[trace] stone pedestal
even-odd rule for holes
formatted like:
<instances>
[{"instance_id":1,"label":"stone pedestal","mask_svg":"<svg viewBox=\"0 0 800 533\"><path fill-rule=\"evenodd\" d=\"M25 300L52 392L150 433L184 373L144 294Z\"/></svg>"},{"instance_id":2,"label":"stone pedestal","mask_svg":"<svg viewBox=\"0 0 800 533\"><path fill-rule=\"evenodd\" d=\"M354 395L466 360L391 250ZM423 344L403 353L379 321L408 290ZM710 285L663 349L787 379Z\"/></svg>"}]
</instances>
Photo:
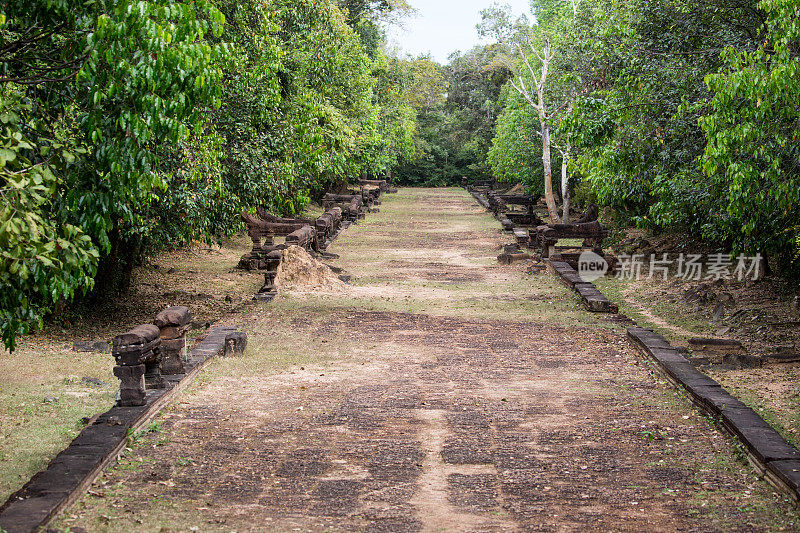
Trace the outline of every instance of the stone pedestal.
<instances>
[{"instance_id":1,"label":"stone pedestal","mask_svg":"<svg viewBox=\"0 0 800 533\"><path fill-rule=\"evenodd\" d=\"M124 366L115 366L113 370L114 375L119 379L120 385L120 397L118 403L121 406L140 406L145 404L145 382L144 378L145 370L145 365Z\"/></svg>"},{"instance_id":2,"label":"stone pedestal","mask_svg":"<svg viewBox=\"0 0 800 533\"><path fill-rule=\"evenodd\" d=\"M163 374L172 375L185 373L185 365L187 357L186 335L191 319L191 314L188 308L184 306L167 307L155 317L154 324L158 328L161 341L162 362L161 367Z\"/></svg>"},{"instance_id":3,"label":"stone pedestal","mask_svg":"<svg viewBox=\"0 0 800 533\"><path fill-rule=\"evenodd\" d=\"M265 260L265 265L266 269L265 274L265 283L259 291L260 294L269 294L273 295L277 293L277 289L275 285L275 281L277 274L278 267L279 267L282 255L281 251L277 250L266 255Z\"/></svg>"},{"instance_id":4,"label":"stone pedestal","mask_svg":"<svg viewBox=\"0 0 800 533\"><path fill-rule=\"evenodd\" d=\"M240 355L244 353L247 345L247 335L242 332L235 331L226 335L225 344L225 355Z\"/></svg>"},{"instance_id":5,"label":"stone pedestal","mask_svg":"<svg viewBox=\"0 0 800 533\"><path fill-rule=\"evenodd\" d=\"M159 329L153 325L141 325L114 338L112 354L117 364L114 368L114 373L120 381L120 393L119 406L139 406L145 404L145 388L164 388L166 384L161 375L160 363L161 361Z\"/></svg>"}]
</instances>

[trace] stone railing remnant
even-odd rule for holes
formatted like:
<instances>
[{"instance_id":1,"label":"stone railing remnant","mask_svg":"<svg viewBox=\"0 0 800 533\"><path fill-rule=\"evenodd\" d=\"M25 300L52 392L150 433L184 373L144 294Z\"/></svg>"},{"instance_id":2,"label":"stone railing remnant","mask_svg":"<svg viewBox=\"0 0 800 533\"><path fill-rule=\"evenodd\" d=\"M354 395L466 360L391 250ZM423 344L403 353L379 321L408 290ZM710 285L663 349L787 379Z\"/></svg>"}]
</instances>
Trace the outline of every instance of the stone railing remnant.
<instances>
[{"instance_id":1,"label":"stone railing remnant","mask_svg":"<svg viewBox=\"0 0 800 533\"><path fill-rule=\"evenodd\" d=\"M323 200L323 208L327 210L339 206L342 210L343 216L352 222L363 217L366 210L364 203L363 195L359 194L343 195L327 193Z\"/></svg>"},{"instance_id":2,"label":"stone railing remnant","mask_svg":"<svg viewBox=\"0 0 800 533\"><path fill-rule=\"evenodd\" d=\"M124 406L139 406L145 404L145 388L162 388L166 386L161 374L160 366L161 358L161 341L159 328L152 324L138 326L129 331L114 338L112 354L117 362L113 370L114 374L120 381L120 391L117 405Z\"/></svg>"},{"instance_id":3,"label":"stone railing remnant","mask_svg":"<svg viewBox=\"0 0 800 533\"><path fill-rule=\"evenodd\" d=\"M359 179L359 183L362 187L369 186L378 187L381 192L386 192L389 188L388 182L385 180L379 180Z\"/></svg>"},{"instance_id":4,"label":"stone railing remnant","mask_svg":"<svg viewBox=\"0 0 800 533\"><path fill-rule=\"evenodd\" d=\"M542 257L549 257L555 252L555 246L560 239L568 239L577 238L585 240L582 246L591 248L599 253L602 253L601 244L603 240L607 237L608 231L596 220L592 222L573 224L554 224L538 226L535 231L535 239L541 247L542 252Z\"/></svg>"},{"instance_id":5,"label":"stone railing remnant","mask_svg":"<svg viewBox=\"0 0 800 533\"><path fill-rule=\"evenodd\" d=\"M185 366L187 354L186 335L192 315L186 306L175 306L166 308L155 317L154 324L160 331L162 360L161 365L162 374L172 375L185 373Z\"/></svg>"}]
</instances>

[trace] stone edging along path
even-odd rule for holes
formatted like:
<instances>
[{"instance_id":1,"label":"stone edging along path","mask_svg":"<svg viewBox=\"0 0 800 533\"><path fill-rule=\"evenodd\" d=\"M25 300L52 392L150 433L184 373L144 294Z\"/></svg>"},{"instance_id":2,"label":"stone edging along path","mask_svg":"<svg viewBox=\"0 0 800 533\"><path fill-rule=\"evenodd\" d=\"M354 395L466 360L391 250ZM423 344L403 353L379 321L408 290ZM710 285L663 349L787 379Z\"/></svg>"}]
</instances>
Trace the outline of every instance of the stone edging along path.
<instances>
[{"instance_id":1,"label":"stone edging along path","mask_svg":"<svg viewBox=\"0 0 800 533\"><path fill-rule=\"evenodd\" d=\"M790 495L796 502L800 502L800 452L792 446L756 412L734 397L712 378L701 372L662 337L652 331L639 327L627 328L627 335L636 348L647 357L656 363L656 368L675 386L686 391L695 406L712 417L725 431L739 440L743 444L750 464L776 488Z\"/></svg>"},{"instance_id":2,"label":"stone edging along path","mask_svg":"<svg viewBox=\"0 0 800 533\"><path fill-rule=\"evenodd\" d=\"M637 350L655 363L656 368L675 388L685 390L694 405L714 419L718 427L742 443L750 465L774 487L792 497L796 502L800 503L800 452L789 443L757 413L729 393L717 382L700 371L661 336L650 330L635 326L627 329L627 336ZM585 308L592 312L618 313L618 306L609 301L592 283L585 282L571 266L565 262L545 260L548 270L559 277L568 288L579 294ZM489 209L488 203L482 195L472 191L473 196L484 207ZM620 317L632 323L628 317Z\"/></svg>"},{"instance_id":3,"label":"stone edging along path","mask_svg":"<svg viewBox=\"0 0 800 533\"><path fill-rule=\"evenodd\" d=\"M175 395L187 387L192 380L213 357L228 354L244 347L239 344L234 348L228 340L232 333L242 336L235 328L222 327L212 329L205 337L188 355L185 374L163 376L170 386L164 389L147 389L146 405L137 407L114 407L100 415L83 430L64 451L57 455L45 470L37 474L24 486L10 497L0 508L0 530L9 533L26 533L43 529L57 514L77 500L108 465L118 457L127 444L128 436L140 429L157 415Z\"/></svg>"},{"instance_id":4,"label":"stone edging along path","mask_svg":"<svg viewBox=\"0 0 800 533\"><path fill-rule=\"evenodd\" d=\"M578 294L585 308L590 312L607 313L618 313L618 306L605 297L594 284L583 280L575 269L566 262L552 261L545 259L548 269L559 277L564 284Z\"/></svg>"}]
</instances>

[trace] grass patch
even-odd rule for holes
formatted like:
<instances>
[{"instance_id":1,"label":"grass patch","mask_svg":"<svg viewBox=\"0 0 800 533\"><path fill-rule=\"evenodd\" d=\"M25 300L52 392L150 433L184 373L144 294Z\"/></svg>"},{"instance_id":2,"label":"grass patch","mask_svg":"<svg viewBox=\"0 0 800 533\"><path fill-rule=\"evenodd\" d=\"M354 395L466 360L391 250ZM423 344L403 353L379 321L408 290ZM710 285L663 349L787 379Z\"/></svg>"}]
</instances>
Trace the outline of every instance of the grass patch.
<instances>
[{"instance_id":1,"label":"grass patch","mask_svg":"<svg viewBox=\"0 0 800 533\"><path fill-rule=\"evenodd\" d=\"M146 265L135 270L132 289L128 296L108 302L104 307L68 310L45 326L45 330L20 338L16 352L0 351L0 503L21 487L36 473L45 467L85 427L81 420L112 408L118 385L112 371L114 363L110 353L77 352L72 349L75 341L106 341L138 324L150 322L158 311L169 305L187 304L198 321L216 320L252 295L263 282L263 275L232 271L240 256L249 249L249 240L240 235L226 241L222 247L202 245L162 253L150 258ZM100 381L102 385L87 382L81 378ZM204 330L194 330L193 337Z\"/></svg>"},{"instance_id":2,"label":"grass patch","mask_svg":"<svg viewBox=\"0 0 800 533\"><path fill-rule=\"evenodd\" d=\"M84 426L82 419L106 410L113 405L117 379L111 373L113 362L110 355L95 353L77 353L66 347L61 339L51 337L45 340L27 337L21 340L19 348L12 354L4 351L0 356L0 373L3 377L0 387L0 501L4 501L40 470L77 435ZM82 377L98 379L103 385L92 384L82 381Z\"/></svg>"},{"instance_id":3,"label":"grass patch","mask_svg":"<svg viewBox=\"0 0 800 533\"><path fill-rule=\"evenodd\" d=\"M688 336L668 327L671 326L698 335L709 334L709 322L705 317L697 316L687 312L679 303L667 301L662 297L648 294L649 283L645 281L625 280L607 276L595 281L597 288L612 301L618 304L620 311L634 320L642 327L650 328L675 343L685 344ZM642 307L658 318L662 323L657 322L643 312Z\"/></svg>"}]
</instances>

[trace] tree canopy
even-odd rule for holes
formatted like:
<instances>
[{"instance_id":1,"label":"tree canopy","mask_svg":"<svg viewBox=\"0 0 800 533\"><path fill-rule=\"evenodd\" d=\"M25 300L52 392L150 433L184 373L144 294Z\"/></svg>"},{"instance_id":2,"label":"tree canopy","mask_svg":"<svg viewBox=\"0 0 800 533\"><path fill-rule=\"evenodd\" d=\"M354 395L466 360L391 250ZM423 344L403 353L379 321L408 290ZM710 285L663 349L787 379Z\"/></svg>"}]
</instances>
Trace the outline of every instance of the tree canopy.
<instances>
[{"instance_id":1,"label":"tree canopy","mask_svg":"<svg viewBox=\"0 0 800 533\"><path fill-rule=\"evenodd\" d=\"M583 201L593 201L612 209L619 224L632 224L657 230L682 231L731 253L762 254L786 276L800 275L798 216L800 187L797 119L800 79L798 64L800 9L796 1L684 0L579 0L567 2L533 0L533 23L512 20L507 11L498 7L485 11L481 30L498 40L497 62L506 64L530 86L531 75L541 73L540 43L549 42L554 52L543 97L555 111L548 118L555 147L570 146L570 191ZM542 190L541 148L534 145L542 128L518 92L506 85L500 96L500 111L488 159L494 178L524 184L535 194Z\"/></svg>"},{"instance_id":2,"label":"tree canopy","mask_svg":"<svg viewBox=\"0 0 800 533\"><path fill-rule=\"evenodd\" d=\"M193 0L179 1L97 0L12 0L0 6L0 192L4 201L0 211L0 329L6 346L72 297L103 297L126 289L132 267L148 252L198 239L214 240L241 229L236 213L262 205L282 214L298 214L311 198L337 183L362 175L382 175L413 153L417 116L412 106L391 96L402 90L384 50L380 20L408 6L400 2L337 2L333 0Z\"/></svg>"},{"instance_id":3,"label":"tree canopy","mask_svg":"<svg viewBox=\"0 0 800 533\"><path fill-rule=\"evenodd\" d=\"M489 178L524 185L530 193L556 195L606 206L618 223L685 232L734 253L763 254L786 276L800 276L800 202L798 102L800 95L800 7L795 0L569 0L531 0L531 18L515 19L503 5L486 8L478 31L493 42L452 54L445 66L428 57L399 57L387 51L384 24L412 10L403 0L8 0L0 5L0 330L6 347L73 298L99 298L126 290L132 269L147 253L197 240L216 241L241 229L237 213L261 205L285 215L299 214L311 200L359 176L379 177L390 171L405 184L442 185Z\"/></svg>"}]
</instances>

